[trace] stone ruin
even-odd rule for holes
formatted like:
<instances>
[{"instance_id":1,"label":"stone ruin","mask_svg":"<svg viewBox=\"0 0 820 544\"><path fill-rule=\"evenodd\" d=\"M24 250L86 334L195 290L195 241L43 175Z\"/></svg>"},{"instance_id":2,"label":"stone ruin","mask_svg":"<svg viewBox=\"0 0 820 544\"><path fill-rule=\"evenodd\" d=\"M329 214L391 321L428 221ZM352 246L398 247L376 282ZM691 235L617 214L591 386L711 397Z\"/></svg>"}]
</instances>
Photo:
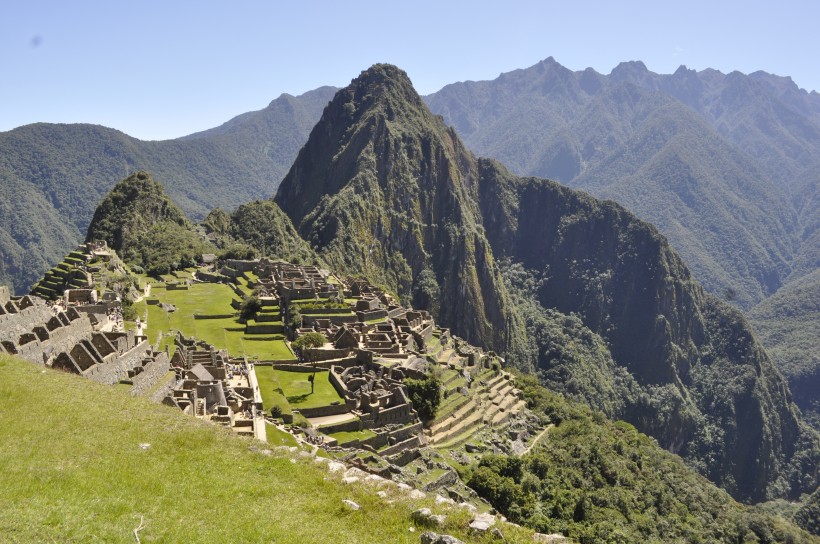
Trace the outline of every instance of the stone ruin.
<instances>
[{"instance_id":1,"label":"stone ruin","mask_svg":"<svg viewBox=\"0 0 820 544\"><path fill-rule=\"evenodd\" d=\"M253 364L243 359L230 359L226 351L216 349L207 343L184 337L180 332L175 339L176 350L171 362L177 378L174 388L164 399L163 403L177 408L190 415L225 425L241 435L253 436L265 441L265 423L261 395Z\"/></svg>"},{"instance_id":2,"label":"stone ruin","mask_svg":"<svg viewBox=\"0 0 820 544\"><path fill-rule=\"evenodd\" d=\"M141 395L153 389L157 382L167 375L170 367L168 353L153 351L146 337L137 335L132 331L119 332L111 330L107 315L86 311L88 306L70 306L64 312L59 306L52 306L36 296L10 297L7 288L0 288L0 351L52 368L79 375L103 384L124 383L130 385L132 395Z\"/></svg>"}]
</instances>

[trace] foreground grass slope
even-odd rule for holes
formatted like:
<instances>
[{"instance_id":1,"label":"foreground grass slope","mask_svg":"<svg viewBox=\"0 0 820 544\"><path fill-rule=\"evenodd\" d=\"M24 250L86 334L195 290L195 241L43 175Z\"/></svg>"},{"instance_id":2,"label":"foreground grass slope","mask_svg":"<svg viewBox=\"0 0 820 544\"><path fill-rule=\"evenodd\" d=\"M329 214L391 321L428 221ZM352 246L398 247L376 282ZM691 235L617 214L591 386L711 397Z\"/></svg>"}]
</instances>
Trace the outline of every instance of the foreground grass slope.
<instances>
[{"instance_id":1,"label":"foreground grass slope","mask_svg":"<svg viewBox=\"0 0 820 544\"><path fill-rule=\"evenodd\" d=\"M418 542L421 527L411 533L410 512L429 503L399 499L390 505L375 495L375 489L343 485L308 458L259 454L264 445L234 436L227 429L199 422L171 409L132 397L118 388L107 387L7 357L0 357L0 542L134 542L133 530L143 521L140 542L351 542ZM445 531L469 540L465 530L470 518L465 510L450 511ZM505 532L508 542L531 540L531 536L508 527ZM342 500L350 499L362 506L359 511L347 510Z\"/></svg>"}]
</instances>

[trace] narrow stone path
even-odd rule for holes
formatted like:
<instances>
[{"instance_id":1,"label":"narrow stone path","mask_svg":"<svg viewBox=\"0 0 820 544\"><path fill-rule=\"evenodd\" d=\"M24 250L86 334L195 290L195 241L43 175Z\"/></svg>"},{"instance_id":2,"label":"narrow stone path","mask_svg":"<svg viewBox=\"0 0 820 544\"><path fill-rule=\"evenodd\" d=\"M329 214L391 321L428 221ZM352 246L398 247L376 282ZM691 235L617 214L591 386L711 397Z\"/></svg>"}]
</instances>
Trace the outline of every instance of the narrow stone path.
<instances>
[{"instance_id":1,"label":"narrow stone path","mask_svg":"<svg viewBox=\"0 0 820 544\"><path fill-rule=\"evenodd\" d=\"M521 456L528 454L532 449L541 439L544 435L554 427L554 424L549 424L546 428L539 433L532 442L521 454Z\"/></svg>"}]
</instances>

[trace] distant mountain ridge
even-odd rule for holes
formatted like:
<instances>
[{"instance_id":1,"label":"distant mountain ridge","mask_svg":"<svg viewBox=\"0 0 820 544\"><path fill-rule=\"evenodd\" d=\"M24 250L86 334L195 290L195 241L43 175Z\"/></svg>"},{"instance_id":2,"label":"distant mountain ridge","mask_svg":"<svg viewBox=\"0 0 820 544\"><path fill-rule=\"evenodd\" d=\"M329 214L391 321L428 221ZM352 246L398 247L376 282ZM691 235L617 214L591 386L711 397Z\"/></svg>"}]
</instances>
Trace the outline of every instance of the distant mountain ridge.
<instances>
[{"instance_id":1,"label":"distant mountain ridge","mask_svg":"<svg viewBox=\"0 0 820 544\"><path fill-rule=\"evenodd\" d=\"M137 170L148 170L166 182L169 196L192 218L201 220L213 207L233 208L247 201L271 196L333 92L333 88L323 87L297 97L282 95L262 110L243 114L216 128L175 140L159 141L140 141L116 130L94 125L77 124L65 125L39 123L0 133L0 188L4 197L0 199L0 283L11 284L16 292L24 292L52 265L83 238L96 206L117 181Z\"/></svg>"},{"instance_id":2,"label":"distant mountain ridge","mask_svg":"<svg viewBox=\"0 0 820 544\"><path fill-rule=\"evenodd\" d=\"M454 83L425 98L432 110L446 117L473 151L499 159L516 172L554 179L604 198L612 198L661 228L708 289L716 293L733 293L735 300L747 309L778 289L791 274L791 262L811 243L805 232L811 211L802 209L806 192L817 192L817 161L820 156L820 94L801 90L789 79L758 72L747 76L736 71L726 75L714 70L693 71L681 66L673 75L654 74L640 61L622 63L605 76L590 69L574 72L562 66L551 57L529 68L506 73L491 81Z\"/></svg>"}]
</instances>

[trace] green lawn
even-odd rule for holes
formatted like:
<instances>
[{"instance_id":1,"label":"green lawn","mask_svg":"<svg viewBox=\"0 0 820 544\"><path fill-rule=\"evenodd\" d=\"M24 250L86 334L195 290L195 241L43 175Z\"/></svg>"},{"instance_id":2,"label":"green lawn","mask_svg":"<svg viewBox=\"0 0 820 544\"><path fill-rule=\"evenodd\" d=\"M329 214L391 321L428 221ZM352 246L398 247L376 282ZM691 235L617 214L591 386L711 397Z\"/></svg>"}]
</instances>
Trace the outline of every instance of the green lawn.
<instances>
[{"instance_id":1,"label":"green lawn","mask_svg":"<svg viewBox=\"0 0 820 544\"><path fill-rule=\"evenodd\" d=\"M275 404L278 399L275 395L275 390L281 387L273 368L269 366L265 366L255 365L254 368L263 401L263 408L267 411Z\"/></svg>"},{"instance_id":2,"label":"green lawn","mask_svg":"<svg viewBox=\"0 0 820 544\"><path fill-rule=\"evenodd\" d=\"M265 408L269 407L267 402L272 402L271 391L277 387L282 389L286 398L294 409L305 408L311 408L330 405L334 401L343 401L331 384L328 378L329 373L325 371L317 372L314 391L311 395L311 388L308 378L312 373L283 371L264 366L256 366L255 370L258 378ZM269 395L269 401L265 400L266 394Z\"/></svg>"},{"instance_id":3,"label":"green lawn","mask_svg":"<svg viewBox=\"0 0 820 544\"><path fill-rule=\"evenodd\" d=\"M162 333L161 350L167 345L172 346L175 331L180 330L185 336L194 336L207 342L220 349L227 349L230 355L236 357L246 356L260 360L292 360L296 358L289 348L282 335L267 335L258 338L244 333L245 327L235 318L195 319L193 315L221 315L234 314L235 310L229 305L234 295L230 287L224 284L196 283L188 290L169 290L159 287L152 287L151 297L176 307L176 312L167 312L158 305L150 305L144 300L136 304L137 314L141 319L148 316L148 328L147 333L150 341L154 344Z\"/></svg>"},{"instance_id":4,"label":"green lawn","mask_svg":"<svg viewBox=\"0 0 820 544\"><path fill-rule=\"evenodd\" d=\"M0 541L12 543L47 542L135 542L134 529L141 525L138 537L143 544L165 542L327 543L418 543L422 526L411 532L411 512L424 505L448 517L440 531L464 540L490 542L490 538L468 534L469 513L463 509L448 509L432 500L410 501L396 493L386 502L364 485L344 485L309 458L259 453L266 446L251 439L238 437L231 430L186 416L179 411L141 398L132 398L126 390L102 385L23 361L0 356L0 516ZM532 532L502 525L506 542L532 542ZM343 499L351 499L361 506L359 512L344 508ZM274 433L273 440L285 439Z\"/></svg>"},{"instance_id":5,"label":"green lawn","mask_svg":"<svg viewBox=\"0 0 820 544\"><path fill-rule=\"evenodd\" d=\"M329 436L336 439L340 445L356 440L364 440L376 436L376 433L368 429L364 429L360 431L342 432L333 433L328 435Z\"/></svg>"}]
</instances>

